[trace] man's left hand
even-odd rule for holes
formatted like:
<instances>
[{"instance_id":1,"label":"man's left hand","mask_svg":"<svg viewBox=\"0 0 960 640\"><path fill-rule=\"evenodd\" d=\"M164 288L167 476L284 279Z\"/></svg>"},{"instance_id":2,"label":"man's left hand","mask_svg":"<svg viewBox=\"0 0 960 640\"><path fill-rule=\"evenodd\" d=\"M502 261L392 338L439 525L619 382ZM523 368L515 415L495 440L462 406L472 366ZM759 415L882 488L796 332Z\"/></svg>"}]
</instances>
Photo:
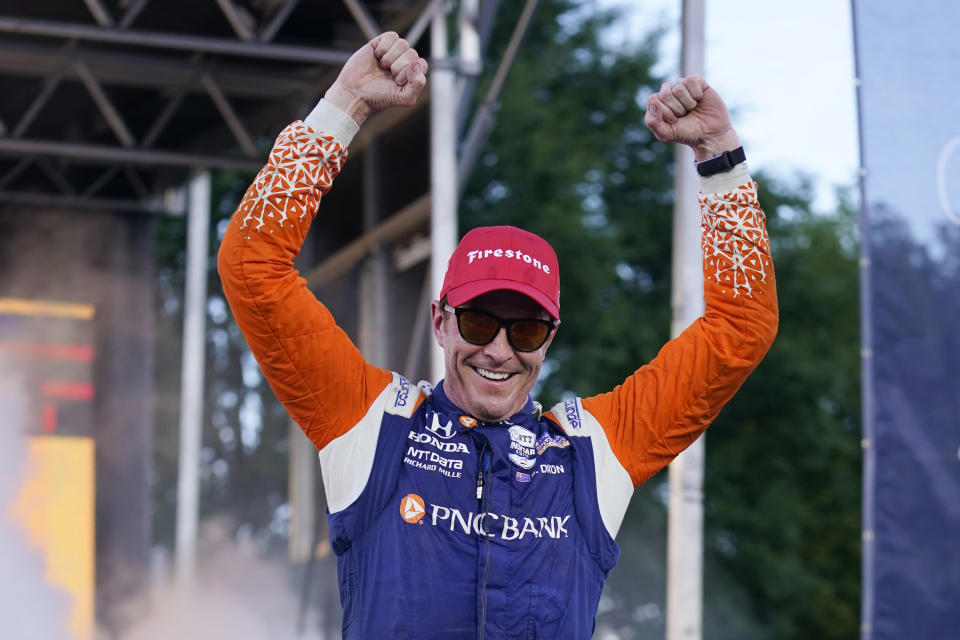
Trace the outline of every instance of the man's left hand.
<instances>
[{"instance_id":1,"label":"man's left hand","mask_svg":"<svg viewBox=\"0 0 960 640\"><path fill-rule=\"evenodd\" d=\"M694 151L696 161L705 160L740 146L738 137L732 126L726 106L717 92L700 76L690 76L662 84L660 91L648 97L645 123L661 142L673 142L690 146Z\"/></svg>"}]
</instances>

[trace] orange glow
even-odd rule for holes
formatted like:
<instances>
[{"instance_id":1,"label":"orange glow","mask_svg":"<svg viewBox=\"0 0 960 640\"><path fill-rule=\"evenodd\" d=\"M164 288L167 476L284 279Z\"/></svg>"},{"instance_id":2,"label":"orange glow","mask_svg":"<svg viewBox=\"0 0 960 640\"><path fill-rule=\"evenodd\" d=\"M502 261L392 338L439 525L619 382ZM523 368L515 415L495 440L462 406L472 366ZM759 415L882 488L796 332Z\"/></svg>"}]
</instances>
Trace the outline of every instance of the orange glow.
<instances>
[{"instance_id":1,"label":"orange glow","mask_svg":"<svg viewBox=\"0 0 960 640\"><path fill-rule=\"evenodd\" d=\"M94 316L94 305L38 300L34 300L0 297L0 314L6 314L55 317L72 318L84 320L92 320Z\"/></svg>"},{"instance_id":2,"label":"orange glow","mask_svg":"<svg viewBox=\"0 0 960 640\"><path fill-rule=\"evenodd\" d=\"M10 514L22 527L31 543L42 552L44 559L44 579L49 584L61 588L73 597L69 619L63 621L64 629L75 640L92 640L94 627L95 541L94 522L95 502L94 443L92 438L52 436L37 436L30 439L26 465L27 473L25 481Z\"/></svg>"},{"instance_id":3,"label":"orange glow","mask_svg":"<svg viewBox=\"0 0 960 640\"><path fill-rule=\"evenodd\" d=\"M94 354L93 346L89 344L70 344L18 342L0 340L0 353L26 357L86 362L92 362Z\"/></svg>"},{"instance_id":4,"label":"orange glow","mask_svg":"<svg viewBox=\"0 0 960 640\"><path fill-rule=\"evenodd\" d=\"M79 383L52 381L44 381L41 386L41 392L44 397L71 400L92 400L94 392L94 385L87 383Z\"/></svg>"}]
</instances>

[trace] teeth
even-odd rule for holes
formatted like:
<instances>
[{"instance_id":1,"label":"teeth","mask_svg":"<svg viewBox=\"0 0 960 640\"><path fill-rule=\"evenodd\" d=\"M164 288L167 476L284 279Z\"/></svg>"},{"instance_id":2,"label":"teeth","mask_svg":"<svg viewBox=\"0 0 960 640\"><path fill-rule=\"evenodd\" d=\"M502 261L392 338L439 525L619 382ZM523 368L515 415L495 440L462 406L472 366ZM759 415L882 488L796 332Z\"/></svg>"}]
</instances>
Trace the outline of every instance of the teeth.
<instances>
[{"instance_id":1,"label":"teeth","mask_svg":"<svg viewBox=\"0 0 960 640\"><path fill-rule=\"evenodd\" d=\"M504 373L493 372L478 368L474 369L482 376L489 379L496 380L504 380L509 377L509 374L504 372Z\"/></svg>"}]
</instances>

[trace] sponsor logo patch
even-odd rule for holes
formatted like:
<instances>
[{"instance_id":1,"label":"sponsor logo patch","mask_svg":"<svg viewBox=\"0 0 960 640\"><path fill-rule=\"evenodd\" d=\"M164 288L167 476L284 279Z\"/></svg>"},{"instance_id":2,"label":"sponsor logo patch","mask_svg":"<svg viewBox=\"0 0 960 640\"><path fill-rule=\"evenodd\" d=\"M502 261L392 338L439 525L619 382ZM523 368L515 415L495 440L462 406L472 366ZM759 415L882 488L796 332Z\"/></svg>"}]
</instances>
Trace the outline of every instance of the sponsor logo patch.
<instances>
[{"instance_id":1,"label":"sponsor logo patch","mask_svg":"<svg viewBox=\"0 0 960 640\"><path fill-rule=\"evenodd\" d=\"M582 429L582 423L576 398L572 398L564 401L564 408L565 414L570 424L573 429Z\"/></svg>"},{"instance_id":2,"label":"sponsor logo patch","mask_svg":"<svg viewBox=\"0 0 960 640\"><path fill-rule=\"evenodd\" d=\"M401 500L401 515L405 521L411 524L426 523L432 526L446 529L453 533L469 535L480 535L506 541L521 540L525 538L544 538L557 539L570 537L566 527L570 519L570 515L555 515L535 517L519 516L515 517L487 512L479 513L463 512L455 508L432 504L427 507L419 495L409 494ZM429 519L425 519L426 510L430 512Z\"/></svg>"},{"instance_id":3,"label":"sponsor logo patch","mask_svg":"<svg viewBox=\"0 0 960 640\"><path fill-rule=\"evenodd\" d=\"M548 448L552 447L565 448L569 446L569 442L564 436L555 436L545 433L536 441L536 450L537 454L542 455Z\"/></svg>"},{"instance_id":4,"label":"sponsor logo patch","mask_svg":"<svg viewBox=\"0 0 960 640\"><path fill-rule=\"evenodd\" d=\"M409 397L410 390L409 383L406 379L401 376L400 379L400 387L395 398L394 407L406 407Z\"/></svg>"},{"instance_id":5,"label":"sponsor logo patch","mask_svg":"<svg viewBox=\"0 0 960 640\"><path fill-rule=\"evenodd\" d=\"M419 432L411 430L408 435L408 439L422 444L428 444L440 451L447 453L465 453L469 454L470 452L466 444L461 442L445 442L437 438L431 433Z\"/></svg>"},{"instance_id":6,"label":"sponsor logo patch","mask_svg":"<svg viewBox=\"0 0 960 640\"><path fill-rule=\"evenodd\" d=\"M492 258L501 258L520 260L546 274L550 274L550 265L547 263L535 257L520 250L510 249L505 249L501 247L495 248L485 248L468 252L468 265L477 260L482 260Z\"/></svg>"},{"instance_id":7,"label":"sponsor logo patch","mask_svg":"<svg viewBox=\"0 0 960 640\"><path fill-rule=\"evenodd\" d=\"M536 438L535 434L522 426L514 425L509 428L509 431L511 441L523 446L532 448L535 446Z\"/></svg>"},{"instance_id":8,"label":"sponsor logo patch","mask_svg":"<svg viewBox=\"0 0 960 640\"><path fill-rule=\"evenodd\" d=\"M518 466L524 469L529 469L533 467L535 463L535 459L529 459L518 455L511 452L508 456L509 460Z\"/></svg>"},{"instance_id":9,"label":"sponsor logo patch","mask_svg":"<svg viewBox=\"0 0 960 640\"><path fill-rule=\"evenodd\" d=\"M565 473L563 465L547 464L541 464L539 467L540 472L544 474L548 474L557 475Z\"/></svg>"},{"instance_id":10,"label":"sponsor logo patch","mask_svg":"<svg viewBox=\"0 0 960 640\"><path fill-rule=\"evenodd\" d=\"M532 447L527 447L520 444L516 442L511 442L510 446L510 450L515 452L519 455L527 457L535 457L536 453L536 449Z\"/></svg>"},{"instance_id":11,"label":"sponsor logo patch","mask_svg":"<svg viewBox=\"0 0 960 640\"><path fill-rule=\"evenodd\" d=\"M410 493L406 495L401 501L400 510L401 515L404 521L411 524L415 524L421 521L426 513L425 504L423 500L419 495Z\"/></svg>"},{"instance_id":12,"label":"sponsor logo patch","mask_svg":"<svg viewBox=\"0 0 960 640\"><path fill-rule=\"evenodd\" d=\"M404 463L412 467L425 471L439 473L450 478L459 478L462 476L463 460L446 458L433 451L417 449L410 445L403 459Z\"/></svg>"},{"instance_id":13,"label":"sponsor logo patch","mask_svg":"<svg viewBox=\"0 0 960 640\"><path fill-rule=\"evenodd\" d=\"M465 427L470 428L474 427L477 423L477 420L470 416L464 415L459 418L460 423Z\"/></svg>"},{"instance_id":14,"label":"sponsor logo patch","mask_svg":"<svg viewBox=\"0 0 960 640\"><path fill-rule=\"evenodd\" d=\"M434 413L432 422L425 427L425 428L441 438L446 439L453 437L454 431L452 422L448 421L445 425L441 425L439 417L436 413Z\"/></svg>"}]
</instances>

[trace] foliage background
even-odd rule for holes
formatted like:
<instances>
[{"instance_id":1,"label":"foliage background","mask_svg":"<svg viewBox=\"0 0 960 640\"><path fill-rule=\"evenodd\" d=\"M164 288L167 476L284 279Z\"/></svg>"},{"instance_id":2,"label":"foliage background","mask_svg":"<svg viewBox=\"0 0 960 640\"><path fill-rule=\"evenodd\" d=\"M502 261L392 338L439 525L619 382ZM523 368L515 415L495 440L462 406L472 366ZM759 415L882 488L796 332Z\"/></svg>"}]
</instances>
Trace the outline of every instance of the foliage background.
<instances>
[{"instance_id":1,"label":"foliage background","mask_svg":"<svg viewBox=\"0 0 960 640\"><path fill-rule=\"evenodd\" d=\"M705 495L705 638L848 639L859 632L860 435L857 262L854 207L845 193L835 211L813 211L811 183L801 176L788 185L756 175L767 216L777 273L781 318L779 337L767 357L708 431ZM542 0L504 92L496 126L467 187L460 211L462 229L485 224L516 224L546 237L561 257L563 323L536 391L546 406L569 394L588 395L608 390L653 356L669 337L673 182L673 150L655 141L642 124L645 99L665 79L654 74L659 31L634 46L610 45L603 35L619 17L584 0ZM204 515L229 514L237 537L255 540L266 553L282 550L289 508L286 502L287 417L265 385L222 298L211 261L202 501ZM597 621L597 638L661 638L665 627L665 472L638 489L618 539L624 555L607 583ZM184 230L182 221L165 220L158 223L158 425L177 425ZM176 473L176 434L170 428L157 434L154 490L156 539L172 545ZM224 225L251 177L222 173L215 176L211 257L215 254ZM523 3L503 3L478 95L483 94Z\"/></svg>"}]
</instances>

